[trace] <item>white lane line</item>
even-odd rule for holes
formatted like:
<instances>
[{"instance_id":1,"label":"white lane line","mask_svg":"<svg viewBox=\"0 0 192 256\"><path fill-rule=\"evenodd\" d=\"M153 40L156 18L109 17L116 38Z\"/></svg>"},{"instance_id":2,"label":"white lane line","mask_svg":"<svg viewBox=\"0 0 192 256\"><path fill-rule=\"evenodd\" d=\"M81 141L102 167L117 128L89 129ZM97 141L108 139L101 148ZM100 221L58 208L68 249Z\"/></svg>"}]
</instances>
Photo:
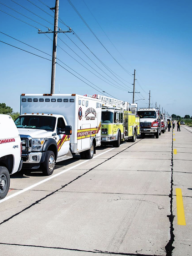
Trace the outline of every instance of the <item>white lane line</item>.
<instances>
[{"instance_id":1,"label":"white lane line","mask_svg":"<svg viewBox=\"0 0 192 256\"><path fill-rule=\"evenodd\" d=\"M12 198L17 196L34 188L35 187L40 185L52 179L53 179L58 176L63 174L64 173L69 171L85 163L87 163L87 162L92 160L91 158L90 160L86 160L80 163L65 170L61 171L61 172L51 176L50 177L43 180L28 187L22 190L17 192L12 195L8 196L5 198L1 200L0 199L0 204ZM105 154L110 151L114 150L116 148L111 148L113 149L110 149L98 155L93 158L94 159L104 154Z\"/></svg>"}]
</instances>

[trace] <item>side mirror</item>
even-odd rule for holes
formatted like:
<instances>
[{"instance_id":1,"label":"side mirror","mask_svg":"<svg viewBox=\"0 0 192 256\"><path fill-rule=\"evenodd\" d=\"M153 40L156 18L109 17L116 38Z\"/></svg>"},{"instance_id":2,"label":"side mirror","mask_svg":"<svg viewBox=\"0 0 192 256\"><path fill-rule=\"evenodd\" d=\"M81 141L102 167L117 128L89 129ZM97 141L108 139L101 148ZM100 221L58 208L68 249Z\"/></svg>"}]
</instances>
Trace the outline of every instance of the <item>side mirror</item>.
<instances>
[{"instance_id":1,"label":"side mirror","mask_svg":"<svg viewBox=\"0 0 192 256\"><path fill-rule=\"evenodd\" d=\"M64 126L66 127L58 130L59 134L72 135L72 126Z\"/></svg>"}]
</instances>

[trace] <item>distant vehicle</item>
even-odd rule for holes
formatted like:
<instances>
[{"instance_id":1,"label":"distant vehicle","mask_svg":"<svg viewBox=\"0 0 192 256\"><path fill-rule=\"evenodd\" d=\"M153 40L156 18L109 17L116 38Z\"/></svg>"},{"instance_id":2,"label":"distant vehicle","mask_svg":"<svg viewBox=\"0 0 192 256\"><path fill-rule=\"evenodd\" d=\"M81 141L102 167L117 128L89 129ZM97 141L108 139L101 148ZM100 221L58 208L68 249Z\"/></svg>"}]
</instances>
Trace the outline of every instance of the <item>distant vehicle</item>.
<instances>
[{"instance_id":1,"label":"distant vehicle","mask_svg":"<svg viewBox=\"0 0 192 256\"><path fill-rule=\"evenodd\" d=\"M157 139L158 137L159 139L159 135L161 135L161 122L159 110L154 108L148 108L144 109L140 109L138 110L138 114L140 118L140 122L141 134L143 138L146 134L151 135L155 135Z\"/></svg>"},{"instance_id":2,"label":"distant vehicle","mask_svg":"<svg viewBox=\"0 0 192 256\"><path fill-rule=\"evenodd\" d=\"M24 169L37 169L40 167L45 175L51 175L54 170L56 162L60 162L72 158L76 154L80 154L81 158L92 159L97 147L101 145L101 104L98 99L95 99L91 97L72 94L21 94L21 115L14 121L19 131L22 143L22 156Z\"/></svg>"},{"instance_id":3,"label":"distant vehicle","mask_svg":"<svg viewBox=\"0 0 192 256\"><path fill-rule=\"evenodd\" d=\"M185 122L183 121L181 121L181 125L185 125Z\"/></svg>"},{"instance_id":4,"label":"distant vehicle","mask_svg":"<svg viewBox=\"0 0 192 256\"><path fill-rule=\"evenodd\" d=\"M161 119L161 132L164 133L166 132L165 120L163 119Z\"/></svg>"},{"instance_id":5,"label":"distant vehicle","mask_svg":"<svg viewBox=\"0 0 192 256\"><path fill-rule=\"evenodd\" d=\"M0 114L0 199L1 199L5 198L9 190L10 186L10 175L15 173L21 170L22 166L21 155L21 142L18 130L15 125L12 119L9 115L6 115Z\"/></svg>"}]
</instances>

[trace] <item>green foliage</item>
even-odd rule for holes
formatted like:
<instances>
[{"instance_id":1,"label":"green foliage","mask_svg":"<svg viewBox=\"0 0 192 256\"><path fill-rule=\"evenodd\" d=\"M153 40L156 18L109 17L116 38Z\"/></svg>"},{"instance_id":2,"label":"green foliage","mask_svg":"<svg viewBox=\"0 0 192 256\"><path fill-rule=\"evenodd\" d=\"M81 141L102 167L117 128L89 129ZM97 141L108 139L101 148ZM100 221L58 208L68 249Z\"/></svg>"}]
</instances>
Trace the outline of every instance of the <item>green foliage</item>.
<instances>
[{"instance_id":1,"label":"green foliage","mask_svg":"<svg viewBox=\"0 0 192 256\"><path fill-rule=\"evenodd\" d=\"M11 114L13 111L14 110L10 107L5 105L7 104L4 103L0 103L0 114Z\"/></svg>"},{"instance_id":2,"label":"green foliage","mask_svg":"<svg viewBox=\"0 0 192 256\"><path fill-rule=\"evenodd\" d=\"M17 116L18 118L20 114L18 112L10 114L13 120L15 121L17 118Z\"/></svg>"},{"instance_id":3,"label":"green foliage","mask_svg":"<svg viewBox=\"0 0 192 256\"><path fill-rule=\"evenodd\" d=\"M190 119L190 115L185 115L184 118L189 119Z\"/></svg>"},{"instance_id":4,"label":"green foliage","mask_svg":"<svg viewBox=\"0 0 192 256\"><path fill-rule=\"evenodd\" d=\"M170 115L172 116L172 119L176 119L176 115L174 114Z\"/></svg>"},{"instance_id":5,"label":"green foliage","mask_svg":"<svg viewBox=\"0 0 192 256\"><path fill-rule=\"evenodd\" d=\"M13 119L14 121L20 114L18 112L14 113L12 108L8 106L7 107L5 103L0 103L0 114L6 114L10 115Z\"/></svg>"}]
</instances>

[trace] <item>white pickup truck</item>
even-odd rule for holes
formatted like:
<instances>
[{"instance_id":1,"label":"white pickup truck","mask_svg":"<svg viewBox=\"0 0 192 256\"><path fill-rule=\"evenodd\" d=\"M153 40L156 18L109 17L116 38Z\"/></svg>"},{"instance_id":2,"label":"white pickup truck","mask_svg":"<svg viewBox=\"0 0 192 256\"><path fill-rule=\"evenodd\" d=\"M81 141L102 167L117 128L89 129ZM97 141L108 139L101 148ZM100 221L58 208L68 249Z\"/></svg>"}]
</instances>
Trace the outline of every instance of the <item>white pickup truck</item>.
<instances>
[{"instance_id":1,"label":"white pickup truck","mask_svg":"<svg viewBox=\"0 0 192 256\"><path fill-rule=\"evenodd\" d=\"M3 199L7 194L9 190L10 184L10 175L15 173L21 170L22 166L21 155L21 142L18 130L15 125L12 119L9 115L6 115L0 114L0 199Z\"/></svg>"},{"instance_id":2,"label":"white pickup truck","mask_svg":"<svg viewBox=\"0 0 192 256\"><path fill-rule=\"evenodd\" d=\"M101 145L101 103L96 99L90 97L73 94L21 94L20 109L21 116L19 116L15 123L19 131L22 143L22 153L23 167L27 169L37 169L40 167L45 175L51 175L54 170L56 162L60 162L72 158L76 154L80 154L82 158L91 159L96 151L96 147Z\"/></svg>"}]
</instances>

